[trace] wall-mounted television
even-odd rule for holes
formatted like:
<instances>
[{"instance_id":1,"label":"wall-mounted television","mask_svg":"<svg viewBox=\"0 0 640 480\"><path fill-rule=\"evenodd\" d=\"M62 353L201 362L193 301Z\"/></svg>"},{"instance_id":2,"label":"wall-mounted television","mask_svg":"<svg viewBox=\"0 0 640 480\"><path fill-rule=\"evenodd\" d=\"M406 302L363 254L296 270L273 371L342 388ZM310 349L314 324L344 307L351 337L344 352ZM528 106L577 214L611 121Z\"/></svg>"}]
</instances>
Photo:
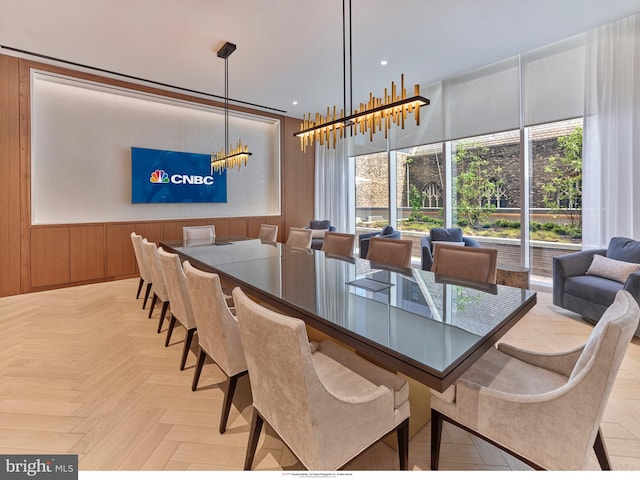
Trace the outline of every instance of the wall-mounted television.
<instances>
[{"instance_id":1,"label":"wall-mounted television","mask_svg":"<svg viewBox=\"0 0 640 480\"><path fill-rule=\"evenodd\" d=\"M211 173L211 156L207 154L201 154L131 147L132 203L227 203L227 192L226 171Z\"/></svg>"}]
</instances>

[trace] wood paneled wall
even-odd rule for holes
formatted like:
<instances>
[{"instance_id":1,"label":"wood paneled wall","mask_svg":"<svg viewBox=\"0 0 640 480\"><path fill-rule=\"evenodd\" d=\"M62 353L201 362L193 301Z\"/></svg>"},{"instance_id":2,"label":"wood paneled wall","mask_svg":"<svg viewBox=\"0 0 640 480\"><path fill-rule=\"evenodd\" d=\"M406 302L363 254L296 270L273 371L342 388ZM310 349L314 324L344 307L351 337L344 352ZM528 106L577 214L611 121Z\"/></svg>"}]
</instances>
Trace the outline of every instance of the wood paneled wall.
<instances>
[{"instance_id":1,"label":"wood paneled wall","mask_svg":"<svg viewBox=\"0 0 640 480\"><path fill-rule=\"evenodd\" d=\"M20 240L20 178L19 105L19 62L14 58L0 55L0 268L0 295L5 296L20 293L20 282L15 280L20 278L21 255Z\"/></svg>"},{"instance_id":2,"label":"wood paneled wall","mask_svg":"<svg viewBox=\"0 0 640 480\"><path fill-rule=\"evenodd\" d=\"M8 56L0 55L0 176L0 296L4 296L85 283L113 280L137 275L137 267L130 237L131 232L135 232L153 242L182 240L182 226L215 225L217 237L238 236L256 237L262 223L279 225L278 240L285 241L287 227L305 225L313 216L313 191L314 177L313 152L301 153L297 139L292 134L299 125L299 120L273 115L281 121L281 197L282 211L280 216L194 219L190 218L152 221L54 225L31 225L30 88L30 73L32 68L49 71L180 99L209 104L219 103L184 95L97 76ZM266 114L238 107L244 112Z\"/></svg>"}]
</instances>

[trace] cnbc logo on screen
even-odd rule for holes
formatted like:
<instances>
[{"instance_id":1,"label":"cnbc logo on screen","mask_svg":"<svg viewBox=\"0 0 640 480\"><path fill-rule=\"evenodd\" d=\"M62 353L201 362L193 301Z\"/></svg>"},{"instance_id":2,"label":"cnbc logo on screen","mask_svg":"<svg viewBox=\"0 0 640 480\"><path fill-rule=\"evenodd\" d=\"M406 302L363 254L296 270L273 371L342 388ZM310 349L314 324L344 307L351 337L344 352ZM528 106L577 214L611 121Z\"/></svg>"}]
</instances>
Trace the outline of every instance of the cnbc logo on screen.
<instances>
[{"instance_id":1,"label":"cnbc logo on screen","mask_svg":"<svg viewBox=\"0 0 640 480\"><path fill-rule=\"evenodd\" d=\"M213 185L215 179L211 176L192 175L182 174L174 174L170 176L168 173L161 169L157 169L151 173L149 181L154 184L167 184L169 183L177 185Z\"/></svg>"}]
</instances>

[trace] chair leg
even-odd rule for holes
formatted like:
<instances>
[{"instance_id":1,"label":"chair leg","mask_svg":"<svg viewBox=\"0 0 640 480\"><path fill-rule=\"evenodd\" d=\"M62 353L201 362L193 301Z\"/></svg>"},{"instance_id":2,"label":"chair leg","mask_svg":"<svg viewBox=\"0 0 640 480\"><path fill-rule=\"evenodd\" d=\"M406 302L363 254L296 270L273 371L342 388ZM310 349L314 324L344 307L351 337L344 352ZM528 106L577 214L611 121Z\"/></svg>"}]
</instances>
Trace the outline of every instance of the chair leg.
<instances>
[{"instance_id":1,"label":"chair leg","mask_svg":"<svg viewBox=\"0 0 640 480\"><path fill-rule=\"evenodd\" d=\"M263 424L263 420L254 405L250 433L247 448L244 467L244 471L251 470L252 465L261 431Z\"/></svg>"},{"instance_id":2,"label":"chair leg","mask_svg":"<svg viewBox=\"0 0 640 480\"><path fill-rule=\"evenodd\" d=\"M198 360L196 367L194 371L194 375L192 385L192 391L196 391L200 376L206 357L206 353L201 347Z\"/></svg>"},{"instance_id":3,"label":"chair leg","mask_svg":"<svg viewBox=\"0 0 640 480\"><path fill-rule=\"evenodd\" d=\"M147 301L149 297L152 286L152 283L148 283L147 286L145 295L143 303L142 309L145 309L146 307Z\"/></svg>"},{"instance_id":4,"label":"chair leg","mask_svg":"<svg viewBox=\"0 0 640 480\"><path fill-rule=\"evenodd\" d=\"M441 442L441 437L443 424L443 420L442 415L437 411L431 408L431 470L438 470L439 458Z\"/></svg>"},{"instance_id":5,"label":"chair leg","mask_svg":"<svg viewBox=\"0 0 640 480\"><path fill-rule=\"evenodd\" d=\"M184 344L183 352L180 367L180 371L184 370L188 353L190 349L190 345L191 345L194 333L196 329L192 328L187 330L187 335Z\"/></svg>"},{"instance_id":6,"label":"chair leg","mask_svg":"<svg viewBox=\"0 0 640 480\"><path fill-rule=\"evenodd\" d=\"M607 470L607 471L611 470L611 467L603 437L602 435L601 428L598 428L597 435L593 447L600 466L603 471Z\"/></svg>"},{"instance_id":7,"label":"chair leg","mask_svg":"<svg viewBox=\"0 0 640 480\"><path fill-rule=\"evenodd\" d=\"M247 373L246 371L241 373L234 375L228 378L228 379L224 396L223 408L221 414L219 429L219 433L222 434L226 431L226 426L228 419L233 398L237 383L238 378L239 378Z\"/></svg>"},{"instance_id":8,"label":"chair leg","mask_svg":"<svg viewBox=\"0 0 640 480\"><path fill-rule=\"evenodd\" d=\"M158 298L156 294L154 292L151 304L150 309L148 316L148 318L151 318L157 299Z\"/></svg>"},{"instance_id":9,"label":"chair leg","mask_svg":"<svg viewBox=\"0 0 640 480\"><path fill-rule=\"evenodd\" d=\"M398 452L399 458L400 470L408 470L409 441L409 420L408 418L398 427L397 432Z\"/></svg>"},{"instance_id":10,"label":"chair leg","mask_svg":"<svg viewBox=\"0 0 640 480\"><path fill-rule=\"evenodd\" d=\"M169 344L174 327L175 327L176 319L175 315L171 314L171 319L167 333L167 336L165 342L165 346L166 348Z\"/></svg>"},{"instance_id":11,"label":"chair leg","mask_svg":"<svg viewBox=\"0 0 640 480\"><path fill-rule=\"evenodd\" d=\"M136 299L139 299L140 294L144 283L144 279L141 277L140 276L138 288L137 290Z\"/></svg>"},{"instance_id":12,"label":"chair leg","mask_svg":"<svg viewBox=\"0 0 640 480\"><path fill-rule=\"evenodd\" d=\"M169 301L165 301L164 303L163 301L163 306L159 321L157 332L158 333L160 333L166 314L169 305Z\"/></svg>"}]
</instances>

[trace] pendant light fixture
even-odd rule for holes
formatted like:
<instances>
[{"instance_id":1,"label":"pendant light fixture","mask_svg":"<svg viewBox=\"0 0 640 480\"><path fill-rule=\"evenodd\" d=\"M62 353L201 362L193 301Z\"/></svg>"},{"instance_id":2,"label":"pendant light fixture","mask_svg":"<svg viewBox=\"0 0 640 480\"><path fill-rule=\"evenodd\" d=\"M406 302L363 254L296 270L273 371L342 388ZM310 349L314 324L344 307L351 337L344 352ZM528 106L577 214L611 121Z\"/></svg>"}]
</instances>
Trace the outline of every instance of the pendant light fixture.
<instances>
[{"instance_id":1,"label":"pendant light fixture","mask_svg":"<svg viewBox=\"0 0 640 480\"><path fill-rule=\"evenodd\" d=\"M236 146L232 148L229 142L229 105L228 82L228 58L236 49L236 45L226 41L225 44L217 51L217 57L225 59L225 91L224 95L225 99L224 117L225 127L225 148L211 156L211 167L212 171L220 172L225 169L232 168L237 166L239 170L242 165L247 165L249 157L253 154L248 151L248 146L242 144L241 140L238 141Z\"/></svg>"},{"instance_id":2,"label":"pendant light fixture","mask_svg":"<svg viewBox=\"0 0 640 480\"><path fill-rule=\"evenodd\" d=\"M420 108L430 103L427 98L420 96L420 88L417 83L414 87L413 96L408 98L404 83L404 75L401 73L400 90L392 81L390 93L385 89L383 97L374 97L370 91L368 103L361 103L358 109L353 110L352 94L353 90L352 73L352 43L351 0L348 5L349 39L349 82L350 86L349 97L350 106L349 115L345 117L347 92L346 66L347 53L346 38L347 23L346 4L343 0L343 109L338 113L334 105L332 112L328 106L326 116L316 113L314 117L310 115L303 117L300 131L293 134L300 138L301 149L306 152L306 147L318 142L328 148L335 148L337 140L345 137L349 126L349 134L368 133L371 141L376 131L384 130L386 139L392 123L404 129L406 117L412 112L417 126L420 124Z\"/></svg>"}]
</instances>

